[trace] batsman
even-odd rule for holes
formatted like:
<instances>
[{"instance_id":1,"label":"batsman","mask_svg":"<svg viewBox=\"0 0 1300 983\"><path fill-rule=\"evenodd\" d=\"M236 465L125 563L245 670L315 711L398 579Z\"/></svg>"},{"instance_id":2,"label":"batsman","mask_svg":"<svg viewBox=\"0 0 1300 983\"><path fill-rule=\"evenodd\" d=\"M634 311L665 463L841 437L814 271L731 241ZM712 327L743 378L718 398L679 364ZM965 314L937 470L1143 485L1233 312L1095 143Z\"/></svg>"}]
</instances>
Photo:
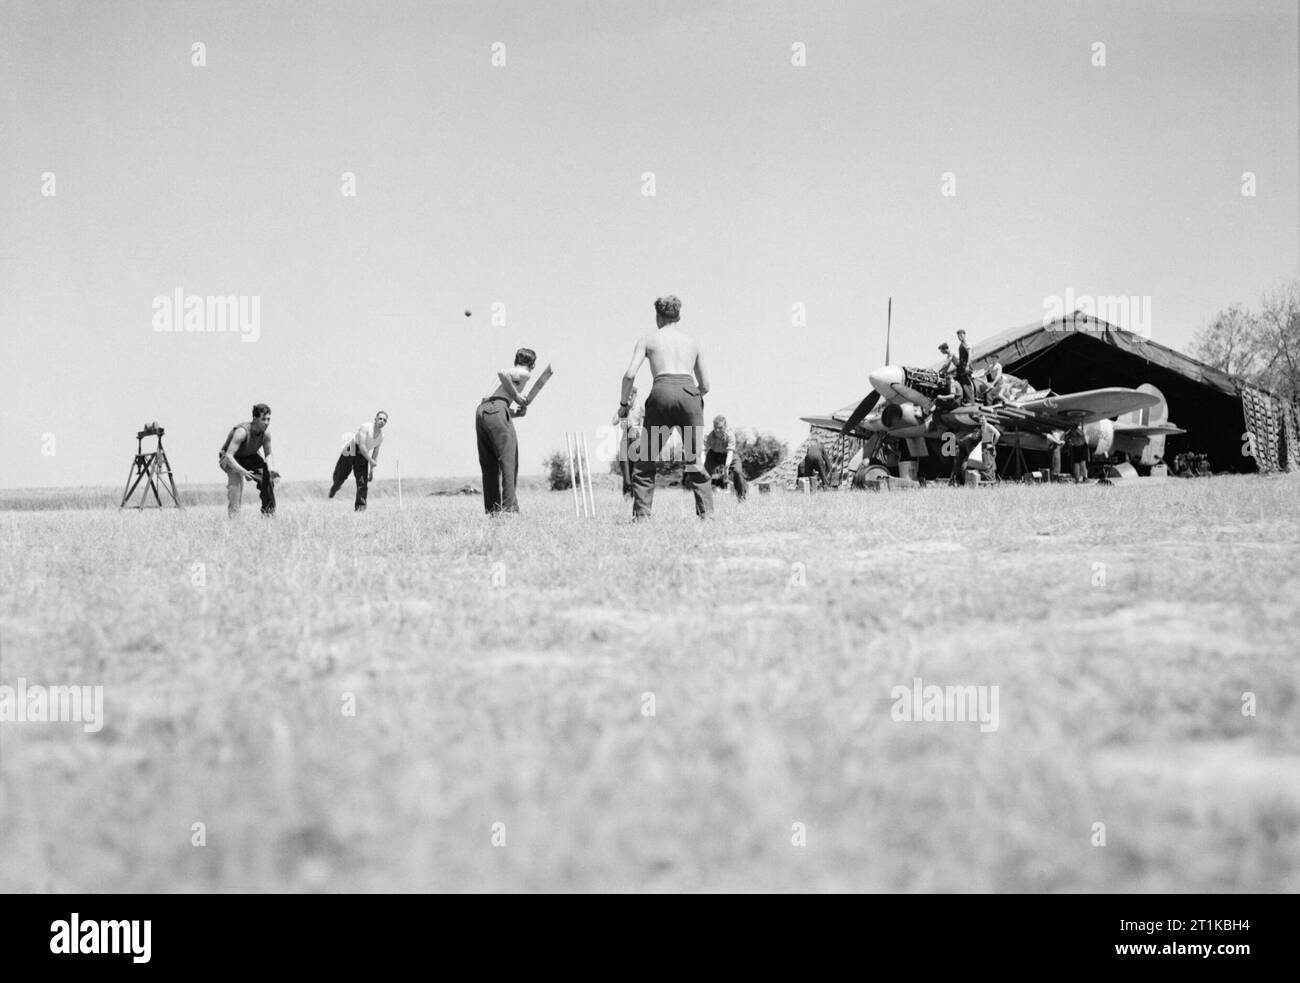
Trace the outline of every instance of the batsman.
<instances>
[{"instance_id":1,"label":"batsman","mask_svg":"<svg viewBox=\"0 0 1300 983\"><path fill-rule=\"evenodd\" d=\"M475 420L478 455L482 473L484 505L486 514L493 515L503 512L518 512L516 489L518 470L518 442L512 418L524 415L552 373L549 364L525 396L524 388L532 373L537 354L529 348L520 348L516 353L513 366L497 373L499 385L477 406ZM512 413L511 403L518 407Z\"/></svg>"}]
</instances>

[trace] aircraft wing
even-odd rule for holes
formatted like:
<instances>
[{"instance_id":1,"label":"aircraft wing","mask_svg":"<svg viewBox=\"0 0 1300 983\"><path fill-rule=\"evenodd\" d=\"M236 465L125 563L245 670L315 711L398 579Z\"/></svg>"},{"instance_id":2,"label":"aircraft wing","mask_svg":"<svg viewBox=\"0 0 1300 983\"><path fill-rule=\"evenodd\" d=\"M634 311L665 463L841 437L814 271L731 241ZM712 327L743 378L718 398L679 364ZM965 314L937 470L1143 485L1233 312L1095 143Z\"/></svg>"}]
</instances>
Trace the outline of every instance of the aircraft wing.
<instances>
[{"instance_id":1,"label":"aircraft wing","mask_svg":"<svg viewBox=\"0 0 1300 983\"><path fill-rule=\"evenodd\" d=\"M1032 399L1015 405L1017 409L1029 414L1036 423L1046 424L1056 429L1067 429L1072 426L1099 421L1158 404L1160 397L1129 388L1113 387L1063 395L1052 395Z\"/></svg>"},{"instance_id":2,"label":"aircraft wing","mask_svg":"<svg viewBox=\"0 0 1300 983\"><path fill-rule=\"evenodd\" d=\"M849 415L847 412L826 416L806 416L800 417L801 421L806 422L813 426L834 431L838 434L841 430ZM847 435L858 438L866 438L873 435L860 425Z\"/></svg>"},{"instance_id":3,"label":"aircraft wing","mask_svg":"<svg viewBox=\"0 0 1300 983\"><path fill-rule=\"evenodd\" d=\"M1115 437L1124 434L1129 437L1176 437L1181 433L1188 433L1180 426L1174 426L1174 424L1154 424L1150 426L1122 426L1115 423Z\"/></svg>"},{"instance_id":4,"label":"aircraft wing","mask_svg":"<svg viewBox=\"0 0 1300 983\"><path fill-rule=\"evenodd\" d=\"M1159 436L1173 436L1187 433L1184 429L1168 424L1161 425L1137 426L1126 426L1116 425L1114 432L1116 436L1128 436L1149 438Z\"/></svg>"}]
</instances>

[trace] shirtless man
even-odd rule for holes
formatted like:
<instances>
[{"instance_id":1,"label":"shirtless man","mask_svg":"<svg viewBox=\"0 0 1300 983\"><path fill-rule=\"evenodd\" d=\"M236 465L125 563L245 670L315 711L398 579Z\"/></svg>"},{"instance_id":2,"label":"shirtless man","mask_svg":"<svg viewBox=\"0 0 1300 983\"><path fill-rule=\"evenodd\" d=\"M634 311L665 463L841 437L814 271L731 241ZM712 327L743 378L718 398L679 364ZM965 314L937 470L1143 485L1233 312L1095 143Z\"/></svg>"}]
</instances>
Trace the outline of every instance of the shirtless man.
<instances>
[{"instance_id":1,"label":"shirtless man","mask_svg":"<svg viewBox=\"0 0 1300 983\"><path fill-rule=\"evenodd\" d=\"M384 438L384 429L388 420L387 412L380 410L372 421L363 421L351 438L344 446L335 466L328 495L331 499L335 496L350 473L354 475L356 486L354 510L359 512L366 510L368 484L373 478L374 468L378 466L379 450Z\"/></svg>"},{"instance_id":2,"label":"shirtless man","mask_svg":"<svg viewBox=\"0 0 1300 983\"><path fill-rule=\"evenodd\" d=\"M482 400L476 411L476 438L482 475L485 512L490 515L502 512L518 512L516 485L518 470L518 444L512 418L524 415L528 404L523 390L535 364L536 354L531 349L521 348L516 353L513 367L497 372L499 386ZM510 408L512 401L519 407L512 413Z\"/></svg>"},{"instance_id":3,"label":"shirtless man","mask_svg":"<svg viewBox=\"0 0 1300 983\"><path fill-rule=\"evenodd\" d=\"M625 417L631 404L630 397L638 371L645 360L649 360L655 382L645 404L641 446L634 463L633 490L633 517L640 519L651 516L655 484L655 464L662 448L674 428L681 428L684 465L683 481L693 492L697 515L703 518L713 511L712 486L702 460L704 432L703 397L709 390L707 375L697 343L679 327L681 302L676 296L664 296L655 301L657 330L637 340L629 367L623 376L618 416Z\"/></svg>"},{"instance_id":4,"label":"shirtless man","mask_svg":"<svg viewBox=\"0 0 1300 983\"><path fill-rule=\"evenodd\" d=\"M984 397L985 405L998 405L1007 403L1009 398L1009 384L1006 377L1003 373L1000 363L994 361L988 368L985 376L987 387Z\"/></svg>"},{"instance_id":5,"label":"shirtless man","mask_svg":"<svg viewBox=\"0 0 1300 983\"><path fill-rule=\"evenodd\" d=\"M955 356L951 352L948 344L945 342L939 345L938 348L944 361L939 370L940 375L949 376L955 374L957 361Z\"/></svg>"}]
</instances>

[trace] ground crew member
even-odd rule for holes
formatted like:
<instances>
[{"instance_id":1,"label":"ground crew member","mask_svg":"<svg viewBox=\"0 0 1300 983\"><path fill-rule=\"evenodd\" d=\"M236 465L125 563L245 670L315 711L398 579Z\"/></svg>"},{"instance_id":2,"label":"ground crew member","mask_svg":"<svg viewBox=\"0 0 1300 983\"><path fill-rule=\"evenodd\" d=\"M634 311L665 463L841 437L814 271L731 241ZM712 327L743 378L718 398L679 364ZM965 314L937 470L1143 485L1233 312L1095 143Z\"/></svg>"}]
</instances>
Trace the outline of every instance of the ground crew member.
<instances>
[{"instance_id":1,"label":"ground crew member","mask_svg":"<svg viewBox=\"0 0 1300 983\"><path fill-rule=\"evenodd\" d=\"M958 329L957 335L959 342L959 348L954 370L954 377L961 387L966 405L974 403L974 396L970 365L970 350L966 343L966 333L964 329Z\"/></svg>"},{"instance_id":2,"label":"ground crew member","mask_svg":"<svg viewBox=\"0 0 1300 983\"><path fill-rule=\"evenodd\" d=\"M811 478L815 475L819 477L821 488L825 489L831 486L829 474L829 464L825 450L820 440L813 436L808 442L804 459L798 470L797 477L802 478Z\"/></svg>"}]
</instances>

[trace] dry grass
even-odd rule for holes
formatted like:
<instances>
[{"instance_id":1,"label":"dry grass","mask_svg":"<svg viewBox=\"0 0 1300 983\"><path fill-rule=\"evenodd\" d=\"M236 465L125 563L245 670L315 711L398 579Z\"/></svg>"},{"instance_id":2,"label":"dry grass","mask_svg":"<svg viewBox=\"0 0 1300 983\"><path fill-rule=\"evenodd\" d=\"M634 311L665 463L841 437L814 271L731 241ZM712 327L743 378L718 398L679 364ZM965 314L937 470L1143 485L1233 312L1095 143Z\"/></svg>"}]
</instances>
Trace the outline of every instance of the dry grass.
<instances>
[{"instance_id":1,"label":"dry grass","mask_svg":"<svg viewBox=\"0 0 1300 983\"><path fill-rule=\"evenodd\" d=\"M1223 478L1132 487L944 489L892 494L756 495L743 507L723 498L715 521L696 523L684 493L661 489L655 521L633 526L616 494L602 491L596 521L575 521L567 494L525 493L522 516L485 521L476 498L381 498L360 517L347 504L290 497L269 523L249 509L233 524L217 506L150 514L92 511L0 513L0 682L103 684L107 724L95 735L74 724L0 724L0 891L457 890L1300 891L1300 706L1295 638L1300 621L1300 527L1296 478ZM919 676L929 683L998 685L1001 725L893 722L891 688ZM192 846L192 823L206 823L207 846ZM1258 716L1242 716L1245 691L1257 694ZM806 824L807 846L791 845L794 822ZM506 846L492 846L492 824L505 823ZM1095 822L1106 823L1106 846L1091 845ZM356 716L342 714L344 693L356 694Z\"/></svg>"}]
</instances>

